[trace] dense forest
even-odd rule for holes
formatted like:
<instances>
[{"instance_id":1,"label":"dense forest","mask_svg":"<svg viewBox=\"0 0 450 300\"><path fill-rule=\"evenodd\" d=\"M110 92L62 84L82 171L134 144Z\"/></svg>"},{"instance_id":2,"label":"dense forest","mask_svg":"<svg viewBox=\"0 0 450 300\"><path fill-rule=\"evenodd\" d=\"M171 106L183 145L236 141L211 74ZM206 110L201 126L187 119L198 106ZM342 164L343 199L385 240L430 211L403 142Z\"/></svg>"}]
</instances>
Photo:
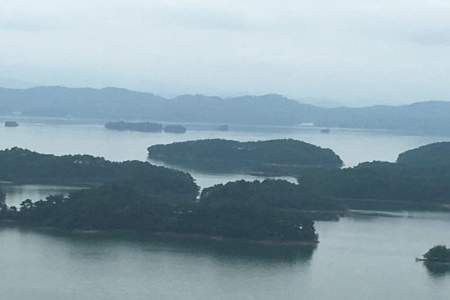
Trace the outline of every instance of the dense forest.
<instances>
[{"instance_id":1,"label":"dense forest","mask_svg":"<svg viewBox=\"0 0 450 300\"><path fill-rule=\"evenodd\" d=\"M182 142L178 142L166 145L153 145L148 148L149 158L162 161L174 165L195 169L218 172L231 172L273 175L297 175L310 168L337 168L342 166L342 160L332 150L321 148L317 146L300 141L289 139L251 142L241 142L229 140L217 139L208 139Z\"/></svg>"},{"instance_id":2,"label":"dense forest","mask_svg":"<svg viewBox=\"0 0 450 300\"><path fill-rule=\"evenodd\" d=\"M132 183L111 183L85 190L75 192L66 197L62 196L51 196L44 200L37 201L25 200L19 208L6 208L2 210L2 217L34 225L49 226L66 229L99 230L134 230L158 233L171 233L242 239L258 241L295 242L316 242L318 238L314 228L314 224L309 209L328 208L326 200L317 197L295 185L284 181L274 181L268 180L263 182L249 182L241 181L212 187L204 191L198 200L186 197L185 201L174 200L166 197L170 191L161 192L144 192Z\"/></svg>"},{"instance_id":3,"label":"dense forest","mask_svg":"<svg viewBox=\"0 0 450 300\"><path fill-rule=\"evenodd\" d=\"M87 185L104 183L116 181L122 181L137 180L142 181L142 187L152 191L157 190L171 190L172 192L187 193L195 197L198 191L198 187L195 184L190 174L162 167L155 166L147 162L136 161L114 162L106 160L104 158L87 155L68 155L58 156L47 154L43 154L20 148L12 148L0 151L0 180L5 181L10 181L18 183L51 183L75 185L78 184L87 184Z\"/></svg>"},{"instance_id":4,"label":"dense forest","mask_svg":"<svg viewBox=\"0 0 450 300\"><path fill-rule=\"evenodd\" d=\"M441 262L450 263L450 249L443 245L437 245L439 246L435 246L428 251L424 255L424 259L429 262Z\"/></svg>"},{"instance_id":5,"label":"dense forest","mask_svg":"<svg viewBox=\"0 0 450 300\"><path fill-rule=\"evenodd\" d=\"M410 150L400 154L397 160L399 164L411 166L415 167L436 168L442 167L446 168L450 168L450 142L440 142L436 143L430 144L414 149Z\"/></svg>"},{"instance_id":6,"label":"dense forest","mask_svg":"<svg viewBox=\"0 0 450 300\"><path fill-rule=\"evenodd\" d=\"M349 207L356 208L404 207L417 208L441 208L450 205L450 143L436 143L407 151L399 155L397 162L393 163L385 162L366 162L355 167L336 170L316 170L305 175L300 178L302 184L325 195L332 197L346 203Z\"/></svg>"},{"instance_id":7,"label":"dense forest","mask_svg":"<svg viewBox=\"0 0 450 300\"><path fill-rule=\"evenodd\" d=\"M243 239L260 241L315 242L318 238L314 228L314 220L336 219L350 208L368 209L401 208L427 209L448 207L450 203L450 172L448 143L438 143L401 153L396 163L380 162L363 163L353 168L311 168L300 177L298 185L281 180L248 181L237 181L206 188L198 195L199 188L189 174L141 162L111 162L103 159L85 155L54 156L41 154L27 150L16 148L0 151L0 179L21 182L54 182L54 178L67 183L83 182L91 186L87 189L74 192L67 196L55 195L39 201L25 200L19 208L5 206L4 195L0 191L0 218L33 225L86 230L141 230L156 233L169 233ZM286 164L293 157L273 155ZM257 157L265 158L260 152ZM269 148L276 152L279 148Z\"/></svg>"}]
</instances>

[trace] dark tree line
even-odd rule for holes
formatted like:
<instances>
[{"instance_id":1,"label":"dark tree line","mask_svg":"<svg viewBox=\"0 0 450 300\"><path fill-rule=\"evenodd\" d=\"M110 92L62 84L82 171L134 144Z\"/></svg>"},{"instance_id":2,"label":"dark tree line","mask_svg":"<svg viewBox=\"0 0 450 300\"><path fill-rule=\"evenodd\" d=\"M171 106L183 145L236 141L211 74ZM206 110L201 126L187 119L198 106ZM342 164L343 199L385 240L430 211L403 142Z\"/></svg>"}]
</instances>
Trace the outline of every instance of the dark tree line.
<instances>
[{"instance_id":1,"label":"dark tree line","mask_svg":"<svg viewBox=\"0 0 450 300\"><path fill-rule=\"evenodd\" d=\"M394 205L396 201L401 206L411 205L412 208L438 208L445 204L450 204L450 143L436 143L401 153L396 163L382 162L370 162L362 163L355 167L336 170L314 170L300 177L301 184L324 195L338 199L355 200L348 203L359 208L374 208Z\"/></svg>"},{"instance_id":2,"label":"dark tree line","mask_svg":"<svg viewBox=\"0 0 450 300\"><path fill-rule=\"evenodd\" d=\"M0 180L21 183L51 183L76 185L80 184L95 185L119 181L124 182L131 181L142 190L146 190L150 193L163 193L169 190L171 194L179 194L189 198L195 198L198 193L198 188L190 174L167 168L155 166L147 162L136 161L114 162L88 155L70 155L58 156L39 153L19 148L14 148L0 151Z\"/></svg>"},{"instance_id":3,"label":"dark tree line","mask_svg":"<svg viewBox=\"0 0 450 300\"><path fill-rule=\"evenodd\" d=\"M212 187L204 191L199 199L188 199L184 201L168 198L168 193L144 192L131 183L112 183L72 193L68 196L51 196L44 200L37 201L25 200L18 209L9 208L3 217L34 225L47 226L69 229L131 230L201 235L253 240L264 240L314 242L318 239L309 210L315 204L311 194L288 182L267 180L263 182L249 182L241 181ZM277 191L283 191L284 195L278 198ZM270 191L270 195L265 194Z\"/></svg>"},{"instance_id":4,"label":"dark tree line","mask_svg":"<svg viewBox=\"0 0 450 300\"><path fill-rule=\"evenodd\" d=\"M332 150L322 148L303 142L291 139L249 142L241 142L229 140L217 139L208 139L174 143L166 145L155 145L148 148L149 158L159 160L172 164L196 169L225 172L263 173L277 175L292 175L301 172L310 168L337 168L342 166L342 161Z\"/></svg>"},{"instance_id":5,"label":"dark tree line","mask_svg":"<svg viewBox=\"0 0 450 300\"><path fill-rule=\"evenodd\" d=\"M361 164L355 168L337 169L312 169L299 179L300 185L280 180L266 180L262 182L237 181L204 189L198 199L198 188L189 174L140 162L117 163L85 155L63 156L44 155L22 149L0 150L0 180L8 180L50 182L56 178L70 182L84 181L92 184L90 189L75 192L66 197L54 196L35 202L25 200L19 208L9 208L0 200L1 217L25 223L71 229L119 229L194 234L255 240L304 241L317 241L313 220L317 220L325 213L337 216L352 203L341 199L352 199L361 206L370 198L380 207L387 203L398 202L426 205L450 204L450 168L445 162L450 155L448 151L424 153L422 147L418 153L409 152L408 156L416 158L406 161L401 154L397 163L374 162ZM433 155L433 163L418 163L422 160L429 161L427 155Z\"/></svg>"}]
</instances>

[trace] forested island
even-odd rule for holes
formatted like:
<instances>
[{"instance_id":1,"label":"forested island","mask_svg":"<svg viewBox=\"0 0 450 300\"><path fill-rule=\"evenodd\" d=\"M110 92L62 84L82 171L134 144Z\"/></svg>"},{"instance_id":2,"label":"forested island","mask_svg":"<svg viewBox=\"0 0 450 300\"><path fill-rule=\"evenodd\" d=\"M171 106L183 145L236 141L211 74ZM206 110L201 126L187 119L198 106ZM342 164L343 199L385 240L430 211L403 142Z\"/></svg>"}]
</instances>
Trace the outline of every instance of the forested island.
<instances>
[{"instance_id":1,"label":"forested island","mask_svg":"<svg viewBox=\"0 0 450 300\"><path fill-rule=\"evenodd\" d=\"M395 163L377 161L362 163L355 167L335 170L315 170L300 177L302 184L344 203L347 207L361 209L397 208L426 209L450 209L450 142L442 142L428 145L401 153Z\"/></svg>"},{"instance_id":2,"label":"forested island","mask_svg":"<svg viewBox=\"0 0 450 300\"><path fill-rule=\"evenodd\" d=\"M115 162L87 155L70 155L58 156L38 153L18 148L0 151L0 180L24 183L42 183L87 184L87 189L74 192L67 196L55 195L39 201L24 200L20 207L8 207L4 202L4 195L0 192L0 218L32 226L47 226L71 230L132 230L149 232L155 234L169 234L220 238L227 238L276 243L317 243L318 236L314 228L314 221L337 219L351 208L366 209L404 208L421 209L443 209L450 204L450 165L445 163L449 158L450 143L438 143L401 153L396 163L377 162L365 163L353 168L310 168L299 177L299 185L282 180L248 181L237 181L206 188L199 194L199 188L191 176L186 173L137 161ZM287 164L293 156L284 155L282 162ZM270 153L262 151L256 156L261 159ZM435 259L436 249L425 258ZM281 148L272 147L274 154ZM282 158L276 154L270 158Z\"/></svg>"},{"instance_id":3,"label":"forested island","mask_svg":"<svg viewBox=\"0 0 450 300\"><path fill-rule=\"evenodd\" d=\"M51 196L44 200L37 201L25 200L19 208L4 206L0 214L1 218L35 226L47 226L69 230L130 230L161 234L195 236L219 239L228 238L270 243L294 244L303 243L316 243L318 238L309 209L315 208L314 197L308 192L300 190L298 186L285 182L239 182L213 187L204 191L198 200L187 193L184 198L178 194L172 195L170 190L140 189L140 183L131 182L116 182L72 193L66 197L59 195ZM285 193L282 197L274 194L277 192ZM288 191L284 190L285 185L290 185ZM258 197L264 195L263 201Z\"/></svg>"},{"instance_id":4,"label":"forested island","mask_svg":"<svg viewBox=\"0 0 450 300\"><path fill-rule=\"evenodd\" d=\"M110 130L127 131L151 132L158 133L163 131L169 133L185 133L187 130L185 126L174 124L163 125L159 123L149 122L132 122L118 121L116 122L108 122L104 124L105 128Z\"/></svg>"},{"instance_id":5,"label":"forested island","mask_svg":"<svg viewBox=\"0 0 450 300\"><path fill-rule=\"evenodd\" d=\"M142 188L148 188L160 190L168 190L182 194L188 193L194 198L198 192L198 188L195 184L190 174L162 167L155 166L147 162L136 161L112 162L100 157L96 157L89 155L67 155L59 156L48 154L43 154L16 147L0 151L0 181L8 181L16 183L33 183L48 184L71 185L96 185L119 181L134 181L138 179L142 182Z\"/></svg>"},{"instance_id":6,"label":"forested island","mask_svg":"<svg viewBox=\"0 0 450 300\"><path fill-rule=\"evenodd\" d=\"M443 245L439 245L432 248L423 255L423 258L415 259L418 261L423 261L425 266L431 274L436 275L442 275L450 273L450 249Z\"/></svg>"},{"instance_id":7,"label":"forested island","mask_svg":"<svg viewBox=\"0 0 450 300\"><path fill-rule=\"evenodd\" d=\"M448 248L444 245L437 245L439 246L435 246L428 251L423 256L423 260L427 262L442 263L446 263L450 264L450 248Z\"/></svg>"},{"instance_id":8,"label":"forested island","mask_svg":"<svg viewBox=\"0 0 450 300\"><path fill-rule=\"evenodd\" d=\"M311 168L338 168L342 166L342 160L332 150L321 148L317 146L300 141L289 139L249 142L242 142L220 139L208 139L173 143L166 145L153 145L148 148L149 158L170 164L194 169L217 172L229 172L272 175L297 175Z\"/></svg>"},{"instance_id":9,"label":"forested island","mask_svg":"<svg viewBox=\"0 0 450 300\"><path fill-rule=\"evenodd\" d=\"M151 132L162 132L163 128L163 125L158 123L146 122L129 122L119 121L117 122L109 122L104 125L106 129L122 131L130 131Z\"/></svg>"},{"instance_id":10,"label":"forested island","mask_svg":"<svg viewBox=\"0 0 450 300\"><path fill-rule=\"evenodd\" d=\"M162 234L176 234L220 238L231 238L274 243L316 243L318 238L314 228L314 219L338 215L339 208L327 203L325 199L299 187L298 185L282 181L247 182L243 181L216 186L205 190L198 197L198 187L189 174L143 162L112 162L99 158L86 155L76 155L58 156L42 154L18 148L0 151L0 179L17 182L40 183L57 182L87 184L89 188L71 193L69 196L55 195L35 202L25 198L20 207L8 207L4 202L4 196L0 200L0 218L33 226L46 226L70 230L134 230ZM321 214L313 212L324 209L330 212Z\"/></svg>"}]
</instances>

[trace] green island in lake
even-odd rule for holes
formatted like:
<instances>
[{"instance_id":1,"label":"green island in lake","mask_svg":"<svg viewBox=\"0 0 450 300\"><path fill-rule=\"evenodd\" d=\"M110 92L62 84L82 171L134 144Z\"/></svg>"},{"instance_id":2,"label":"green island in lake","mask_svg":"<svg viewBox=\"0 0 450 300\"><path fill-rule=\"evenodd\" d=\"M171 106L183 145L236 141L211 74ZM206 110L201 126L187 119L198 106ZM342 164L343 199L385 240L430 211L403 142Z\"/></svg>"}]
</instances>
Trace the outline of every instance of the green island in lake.
<instances>
[{"instance_id":1,"label":"green island in lake","mask_svg":"<svg viewBox=\"0 0 450 300\"><path fill-rule=\"evenodd\" d=\"M269 180L262 182L251 182L239 181L206 189L198 196L199 188L189 174L144 162L131 161L118 163L87 155L74 155L58 156L42 154L18 148L0 151L0 179L15 182L29 182L52 183L56 180L69 184L83 183L88 185L87 189L74 192L68 196L56 195L37 201L25 199L19 207L8 207L2 200L0 217L4 221L11 221L32 226L52 227L70 230L133 230L161 234L169 234L218 238L226 238L275 243L317 243L318 236L314 228L314 218L323 218L321 214L309 212L331 208L334 209L328 214L335 214L336 208L321 198L295 184L284 181ZM329 217L325 211L324 216Z\"/></svg>"},{"instance_id":2,"label":"green island in lake","mask_svg":"<svg viewBox=\"0 0 450 300\"><path fill-rule=\"evenodd\" d=\"M122 131L130 131L151 132L162 132L163 128L163 125L158 123L146 122L132 122L118 121L116 122L109 122L104 125L106 129Z\"/></svg>"},{"instance_id":3,"label":"green island in lake","mask_svg":"<svg viewBox=\"0 0 450 300\"><path fill-rule=\"evenodd\" d=\"M205 188L201 193L192 176L188 173L139 161L114 162L88 155L71 155L57 156L16 148L0 151L0 180L16 183L30 183L84 185L86 189L73 192L67 196L55 195L39 201L24 200L19 207L8 207L1 197L0 216L1 220L34 226L42 226L73 230L124 230L143 231L156 234L191 236L219 239L227 238L280 244L317 243L318 239L314 226L315 220L336 220L353 209L448 209L450 204L450 164L443 163L448 160L450 143L439 144L439 151L426 151L437 147L433 144L401 154L396 163L378 162L365 163L353 168L339 169L340 159L330 150L324 150L329 159L318 159L316 151L321 148L291 140L248 143L230 143L234 145L262 145L269 146L253 152L261 161L281 161L284 169L292 160L306 162L299 158L312 157L311 165L317 165L318 161L327 162L334 161L333 167L300 169L289 169L298 171L299 184L295 184L282 180L267 179L263 181L236 181ZM211 143L217 146L222 142L229 146L228 141L215 140ZM300 154L294 151L300 145ZM314 150L306 155L306 149ZM292 154L287 155L289 149L293 150ZM280 149L274 145L285 145ZM434 157L430 162L429 154Z\"/></svg>"},{"instance_id":4,"label":"green island in lake","mask_svg":"<svg viewBox=\"0 0 450 300\"><path fill-rule=\"evenodd\" d=\"M427 262L446 263L450 264L450 249L443 245L437 245L439 246L435 246L428 251L423 256L423 260Z\"/></svg>"},{"instance_id":5,"label":"green island in lake","mask_svg":"<svg viewBox=\"0 0 450 300\"><path fill-rule=\"evenodd\" d=\"M207 171L220 172L230 172L271 175L296 175L313 168L340 168L344 162L332 150L323 148L297 140L288 139L248 142L242 142L220 139L207 139L174 143L166 145L153 145L148 148L149 158L167 163L172 165Z\"/></svg>"},{"instance_id":6,"label":"green island in lake","mask_svg":"<svg viewBox=\"0 0 450 300\"><path fill-rule=\"evenodd\" d=\"M356 209L450 209L450 142L444 142L424 146L401 153L396 162L384 162L378 161L362 163L355 167L349 168L330 170L316 169L298 176L303 185L307 186L313 190L319 191L325 196L332 197L346 207Z\"/></svg>"},{"instance_id":7,"label":"green island in lake","mask_svg":"<svg viewBox=\"0 0 450 300\"><path fill-rule=\"evenodd\" d=\"M435 275L442 275L450 273L450 249L443 245L437 245L432 248L424 254L422 258L417 258L416 261L422 261L429 272Z\"/></svg>"},{"instance_id":8,"label":"green island in lake","mask_svg":"<svg viewBox=\"0 0 450 300\"><path fill-rule=\"evenodd\" d=\"M151 132L155 133L159 133L163 131L167 133L184 133L188 130L184 126L177 124L171 124L163 125L159 123L149 122L133 122L118 121L114 122L107 122L104 126L105 128L110 130L125 131Z\"/></svg>"}]
</instances>

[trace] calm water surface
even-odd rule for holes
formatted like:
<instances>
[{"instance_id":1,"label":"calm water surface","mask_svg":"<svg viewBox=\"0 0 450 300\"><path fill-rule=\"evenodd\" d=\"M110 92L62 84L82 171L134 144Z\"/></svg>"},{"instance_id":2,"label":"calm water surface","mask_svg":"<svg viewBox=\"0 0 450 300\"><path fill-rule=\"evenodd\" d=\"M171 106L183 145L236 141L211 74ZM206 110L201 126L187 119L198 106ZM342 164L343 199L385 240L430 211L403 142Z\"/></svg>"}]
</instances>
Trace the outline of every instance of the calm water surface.
<instances>
[{"instance_id":1,"label":"calm water surface","mask_svg":"<svg viewBox=\"0 0 450 300\"><path fill-rule=\"evenodd\" d=\"M415 263L414 258L436 243L449 242L450 215L433 213L417 213L396 217L369 217L365 216L344 218L338 222L317 222L321 242L315 250L303 248L272 248L235 243L196 241L164 241L134 236L67 235L0 226L0 291L1 299L16 300L67 300L106 299L110 300L135 299L184 299L206 300L215 299L320 299L359 300L363 299L406 300L426 299L447 300L450 293L450 274L432 274L420 263Z\"/></svg>"},{"instance_id":2,"label":"calm water surface","mask_svg":"<svg viewBox=\"0 0 450 300\"><path fill-rule=\"evenodd\" d=\"M292 138L312 143L319 146L333 149L342 159L346 166L353 166L361 162L377 160L395 161L399 153L422 145L438 141L449 140L450 138L399 135L395 135L382 132L332 129L331 134L321 134L318 129L266 128L264 131L260 128L249 131L229 131L225 132L204 130L190 131L184 134L126 132L113 131L104 129L102 125L63 125L31 123L22 123L16 128L7 128L0 126L0 149L17 146L44 153L63 154L72 154L83 153L104 157L111 160L121 161L126 160L147 160L147 149L150 145L197 139L216 138L232 139L241 141ZM205 187L231 180L245 179L249 180L262 178L248 175L231 175L207 174L189 170L199 185Z\"/></svg>"},{"instance_id":3,"label":"calm water surface","mask_svg":"<svg viewBox=\"0 0 450 300\"><path fill-rule=\"evenodd\" d=\"M195 241L169 241L127 234L126 236L72 235L0 225L0 299L17 300L73 300L100 299L116 300L165 299L339 299L346 300L377 299L450 299L450 274L433 274L413 259L437 243L450 244L450 214L432 213L404 213L385 216L368 216L360 215L344 218L338 222L317 222L321 242L316 249L259 247L239 243ZM53 125L24 123L18 128L0 128L0 149L17 146L45 153L65 154L84 153L102 156L110 160L146 159L146 148L151 145L192 139L220 137L245 141L291 137L332 149L341 156L348 167L363 161L380 160L394 161L401 151L447 138L394 135L377 132L334 130L329 135L311 131L287 129L248 132L238 131L221 132L209 131L191 131L184 135L108 131L97 125ZM31 185L3 185L9 204L17 204L26 197L36 200L49 194L71 192L69 187ZM193 172L198 184L203 187L231 180L256 178L243 175L213 175Z\"/></svg>"}]
</instances>

